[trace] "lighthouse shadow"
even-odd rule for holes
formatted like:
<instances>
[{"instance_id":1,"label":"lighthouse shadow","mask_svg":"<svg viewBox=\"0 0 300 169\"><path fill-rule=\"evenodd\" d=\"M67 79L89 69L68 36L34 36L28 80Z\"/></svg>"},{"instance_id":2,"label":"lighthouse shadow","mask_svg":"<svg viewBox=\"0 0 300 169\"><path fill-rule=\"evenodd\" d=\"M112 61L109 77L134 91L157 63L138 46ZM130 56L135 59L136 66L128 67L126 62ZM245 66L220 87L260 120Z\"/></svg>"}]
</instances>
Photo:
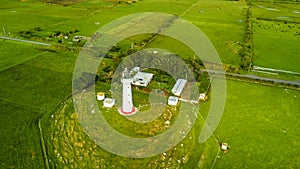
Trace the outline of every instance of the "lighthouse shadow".
<instances>
[{"instance_id":1,"label":"lighthouse shadow","mask_svg":"<svg viewBox=\"0 0 300 169\"><path fill-rule=\"evenodd\" d=\"M163 92L157 92L157 90L154 92L153 90L149 95L149 104L139 105L137 113L131 116L127 116L126 118L132 121L139 123L146 123L151 122L155 120L162 115L166 106L167 99ZM143 109L146 111L141 111Z\"/></svg>"}]
</instances>

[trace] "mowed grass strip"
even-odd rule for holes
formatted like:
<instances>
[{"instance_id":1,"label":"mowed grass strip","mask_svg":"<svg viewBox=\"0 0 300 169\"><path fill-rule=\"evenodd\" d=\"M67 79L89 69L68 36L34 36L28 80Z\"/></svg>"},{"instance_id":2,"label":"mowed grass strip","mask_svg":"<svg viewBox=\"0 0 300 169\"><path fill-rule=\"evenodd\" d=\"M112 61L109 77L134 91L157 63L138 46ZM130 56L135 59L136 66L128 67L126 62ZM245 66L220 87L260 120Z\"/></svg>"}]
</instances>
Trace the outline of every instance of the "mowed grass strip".
<instances>
[{"instance_id":1,"label":"mowed grass strip","mask_svg":"<svg viewBox=\"0 0 300 169\"><path fill-rule=\"evenodd\" d=\"M220 141L226 142L230 145L230 149L228 153L221 153L215 164L215 168L299 168L300 164L299 152L300 148L300 132L298 119L300 118L299 112L300 108L299 100L300 98L300 92L295 90L286 89L277 87L270 87L248 83L235 81L227 81L227 100L224 113L215 134L216 138Z\"/></svg>"},{"instance_id":2,"label":"mowed grass strip","mask_svg":"<svg viewBox=\"0 0 300 169\"><path fill-rule=\"evenodd\" d=\"M44 164L40 143L39 131L37 125L37 121L42 115L36 111L4 102L5 101L0 101L0 131L0 168L45 168Z\"/></svg>"}]
</instances>

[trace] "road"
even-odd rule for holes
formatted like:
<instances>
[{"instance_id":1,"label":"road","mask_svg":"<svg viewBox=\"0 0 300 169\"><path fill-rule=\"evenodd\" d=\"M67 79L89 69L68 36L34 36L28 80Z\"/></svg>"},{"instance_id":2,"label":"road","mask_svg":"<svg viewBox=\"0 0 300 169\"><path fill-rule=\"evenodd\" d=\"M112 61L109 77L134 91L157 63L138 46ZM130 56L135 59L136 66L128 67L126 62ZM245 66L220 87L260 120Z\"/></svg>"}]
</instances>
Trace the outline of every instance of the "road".
<instances>
[{"instance_id":1,"label":"road","mask_svg":"<svg viewBox=\"0 0 300 169\"><path fill-rule=\"evenodd\" d=\"M8 37L4 36L0 36L0 39L4 39L8 40L17 41L21 42L34 44L39 45L47 46L51 46L51 44L50 44L39 42L29 40L25 40L21 39Z\"/></svg>"},{"instance_id":2,"label":"road","mask_svg":"<svg viewBox=\"0 0 300 169\"><path fill-rule=\"evenodd\" d=\"M279 79L263 77L255 75L244 75L240 74L228 73L227 72L224 74L228 75L235 77L245 78L257 80L261 80L273 82L278 83L283 83L293 85L300 85L300 81L292 81ZM39 42L29 40L25 40L21 39L8 37L4 36L0 36L0 39L3 39L17 41L21 42L34 44L39 45L47 46L51 46L51 44L50 44ZM209 73L216 74L223 74L225 73L223 72L214 70L202 69L202 71L205 71Z\"/></svg>"},{"instance_id":3,"label":"road","mask_svg":"<svg viewBox=\"0 0 300 169\"><path fill-rule=\"evenodd\" d=\"M281 83L293 85L300 85L300 81L294 81L286 80L271 78L263 77L255 75L240 74L228 73L226 71L225 75L227 75L240 78L246 78L256 80L271 81L269 82ZM200 71L205 71L212 74L217 74L224 75L224 72L213 70L203 69Z\"/></svg>"}]
</instances>

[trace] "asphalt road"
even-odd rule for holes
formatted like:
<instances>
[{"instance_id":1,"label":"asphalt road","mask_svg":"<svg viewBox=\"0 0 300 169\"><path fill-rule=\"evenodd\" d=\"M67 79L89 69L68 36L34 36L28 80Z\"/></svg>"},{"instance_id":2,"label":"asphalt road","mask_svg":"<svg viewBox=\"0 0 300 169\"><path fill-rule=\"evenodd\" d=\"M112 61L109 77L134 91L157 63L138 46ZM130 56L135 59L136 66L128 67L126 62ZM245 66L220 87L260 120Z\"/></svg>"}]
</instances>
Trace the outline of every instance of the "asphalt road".
<instances>
[{"instance_id":1,"label":"asphalt road","mask_svg":"<svg viewBox=\"0 0 300 169\"><path fill-rule=\"evenodd\" d=\"M257 79L261 80L274 82L278 83L282 83L296 85L300 85L300 81L292 81L279 79L263 77L254 75L245 75L230 73L226 73L224 74L232 76L236 77L240 77L252 79ZM21 42L34 44L39 45L47 46L51 46L51 44L50 44L39 42L29 40L25 40L21 39L8 37L4 36L0 36L0 39L3 39L17 41ZM207 71L208 73L219 74L223 74L225 73L223 72L218 71L214 70L210 70L204 69L201 71Z\"/></svg>"},{"instance_id":2,"label":"asphalt road","mask_svg":"<svg viewBox=\"0 0 300 169\"><path fill-rule=\"evenodd\" d=\"M4 36L0 36L0 39L4 39L8 40L17 41L21 42L34 44L39 45L47 46L51 46L51 44L50 44L39 42L29 40L25 40L21 39L8 37Z\"/></svg>"},{"instance_id":3,"label":"asphalt road","mask_svg":"<svg viewBox=\"0 0 300 169\"><path fill-rule=\"evenodd\" d=\"M278 83L282 83L294 85L300 85L300 81L294 81L286 80L271 78L263 77L254 75L240 74L229 73L225 73L226 75L229 75L234 77L238 77L252 79L256 80L255 79L267 81ZM224 73L224 72L214 70L210 70L204 69L201 71L205 71L209 73L216 74L224 74Z\"/></svg>"}]
</instances>

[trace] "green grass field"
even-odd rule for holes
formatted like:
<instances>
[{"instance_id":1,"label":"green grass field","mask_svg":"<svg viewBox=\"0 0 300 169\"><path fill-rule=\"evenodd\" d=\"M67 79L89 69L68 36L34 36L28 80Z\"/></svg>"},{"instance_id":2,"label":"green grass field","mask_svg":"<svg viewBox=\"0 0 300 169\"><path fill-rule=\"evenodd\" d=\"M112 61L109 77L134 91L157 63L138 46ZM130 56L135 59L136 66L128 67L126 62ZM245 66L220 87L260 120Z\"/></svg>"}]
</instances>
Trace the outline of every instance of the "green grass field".
<instances>
[{"instance_id":1,"label":"green grass field","mask_svg":"<svg viewBox=\"0 0 300 169\"><path fill-rule=\"evenodd\" d=\"M300 37L299 31L300 25L299 14L296 12L300 10L299 3L293 4L262 2L255 2L252 11L254 18L253 31L254 58L253 62L255 66L268 67L276 69L289 70L289 71L300 72L299 66L298 65L300 57L299 53Z\"/></svg>"},{"instance_id":2,"label":"green grass field","mask_svg":"<svg viewBox=\"0 0 300 169\"><path fill-rule=\"evenodd\" d=\"M300 131L297 126L300 93L298 91L276 87L270 87L248 83L228 80L227 83L227 100L224 113L220 123L214 134L206 143L202 144L197 143L191 147L194 151L191 156L191 161L187 162L183 167L188 169L192 166L200 166L204 168L250 168L254 166L256 168L271 168L282 167L295 168L299 167L299 157L296 155L300 148L299 143L299 135ZM51 149L49 156L54 166L66 165L70 166L74 165L83 167L92 166L110 166L114 165L118 167L129 165L133 168L142 166L147 167L146 163L152 165L154 161L157 161L159 166L164 164L160 155L151 158L141 159L132 159L119 157L106 152L89 140L80 127L73 109L71 101L67 101L67 104L60 106L57 111L50 114L44 120L44 125L46 133L47 146L49 150ZM124 122L118 113L114 113L105 108L103 113L109 123L113 126L120 132L130 134L126 129L133 127L132 131L142 134L141 130L147 131L152 128L144 126L138 129L130 124L125 127L121 127ZM199 116L196 125L189 135L197 142L203 123L203 119ZM230 145L230 149L228 153L218 152L218 146L223 140ZM200 105L200 113L205 119L210 104L208 101ZM174 159L173 149L167 152ZM72 159L77 159L81 159L75 164L72 163ZM95 159L89 162L86 158L89 153L89 159ZM120 162L111 164L115 160ZM62 140L66 140L64 144Z\"/></svg>"},{"instance_id":3,"label":"green grass field","mask_svg":"<svg viewBox=\"0 0 300 169\"><path fill-rule=\"evenodd\" d=\"M206 118L210 104L210 100L201 104L198 118L194 127L182 142L167 152L166 158L161 154L156 156L142 159L136 159L123 157L112 154L101 148L90 139L83 130L79 123L70 97L72 92L72 74L78 53L53 47L49 48L23 43L4 40L0 40L0 132L0 168L46 168L43 154L48 161L50 168L204 168L300 168L300 159L298 155L300 150L300 132L298 123L300 107L299 103L300 95L299 91L277 87L272 87L229 80L227 82L227 100L224 113L220 123L213 136L205 143L199 145L198 140L203 123L202 117ZM28 40L35 40L53 44L59 44L71 46L72 37L76 35L90 36L106 24L122 16L139 12L163 12L178 15L191 22L203 31L213 43L218 52L223 63L239 66L241 62L240 52L244 38L246 14L248 6L246 2L218 0L189 0L185 1L171 0L142 0L130 4L104 0L95 0L73 3L66 6L42 3L37 0L20 1L8 0L2 0L0 4L0 35L15 37L20 37L19 31L31 31L35 35ZM300 61L299 50L300 42L299 35L299 3L293 2L285 3L276 1L276 3L264 2L255 2L252 8L253 16L253 23L254 65L300 72L299 65ZM159 126L151 127L161 123L162 117L151 123L139 126L127 121L114 110L104 109L104 116L116 130L132 136L143 137L166 131ZM184 58L193 57L193 52L176 40L165 37L159 36L146 47L164 48ZM148 104L147 94L134 90L134 94L137 98L135 105ZM150 35L141 35L119 44L126 46L135 40L140 43ZM230 151L226 154L220 151L219 144L222 140L230 144ZM105 91L109 95L110 85L97 82L96 91ZM43 152L38 123L42 118L42 129L45 142L45 155ZM56 41L71 31L70 38L63 43ZM61 33L51 40L49 36L57 31ZM169 107L169 111L174 111L173 120L177 117L176 111ZM107 64L116 64L109 58ZM134 133L130 133L130 127Z\"/></svg>"},{"instance_id":4,"label":"green grass field","mask_svg":"<svg viewBox=\"0 0 300 169\"><path fill-rule=\"evenodd\" d=\"M0 156L2 157L0 161L0 168L44 168L44 162L42 153L40 135L38 127L38 121L44 114L50 110L71 94L71 82L73 66L76 57L62 52L52 53L41 48L30 45L5 41L1 42L5 48L1 48L1 52L0 56L4 58L1 61L2 70L0 74L1 87L0 92L1 108L0 113L1 119Z\"/></svg>"},{"instance_id":5,"label":"green grass field","mask_svg":"<svg viewBox=\"0 0 300 169\"><path fill-rule=\"evenodd\" d=\"M0 71L2 71L6 69L14 66L23 62L31 59L38 56L43 54L42 48L35 47L31 45L23 44L16 42L2 41L1 39L0 44L1 48L0 49L0 54L1 52L0 59Z\"/></svg>"},{"instance_id":6,"label":"green grass field","mask_svg":"<svg viewBox=\"0 0 300 169\"><path fill-rule=\"evenodd\" d=\"M70 95L71 91L71 74L63 73L45 69L42 69L28 65L24 64L19 65L0 73L1 90L0 88L0 96L4 101L30 107L34 109L42 110L47 111L54 105L60 103L61 99L65 98Z\"/></svg>"},{"instance_id":7,"label":"green grass field","mask_svg":"<svg viewBox=\"0 0 300 169\"><path fill-rule=\"evenodd\" d=\"M253 11L253 15L254 13L255 17L263 19L275 20L284 21L300 22L299 14L300 10L300 6L299 3L288 3L280 2L274 3L265 1L263 2L254 2Z\"/></svg>"},{"instance_id":8,"label":"green grass field","mask_svg":"<svg viewBox=\"0 0 300 169\"><path fill-rule=\"evenodd\" d=\"M243 36L245 27L246 11L247 7L245 3L230 1L220 1L216 0L212 1L199 1L189 10L181 17L188 20L194 24L206 34L213 44L218 52L221 60L223 63L235 65L239 65L241 61L239 54L241 48L240 44L243 40ZM234 13L231 11L235 11Z\"/></svg>"},{"instance_id":9,"label":"green grass field","mask_svg":"<svg viewBox=\"0 0 300 169\"><path fill-rule=\"evenodd\" d=\"M230 149L228 153L221 152L214 165L214 168L297 168L300 166L298 153L300 149L299 142L299 135L300 131L298 126L299 112L300 107L299 103L300 93L298 91L275 87L270 87L242 82L232 81L227 81L227 99L224 113L217 129L214 135L220 142L224 141L230 145ZM213 151L215 146L210 145ZM203 110L207 106L205 102Z\"/></svg>"},{"instance_id":10,"label":"green grass field","mask_svg":"<svg viewBox=\"0 0 300 169\"><path fill-rule=\"evenodd\" d=\"M300 35L298 35L299 31L299 24L268 21L263 21L257 20L254 24L254 65L259 66L292 71L296 72L300 72L298 64L300 61L299 47L300 43Z\"/></svg>"},{"instance_id":11,"label":"green grass field","mask_svg":"<svg viewBox=\"0 0 300 169\"><path fill-rule=\"evenodd\" d=\"M224 1L196 1L195 4L181 13L177 14L184 19L186 19L199 28L203 32L204 32L213 44L218 52L222 62L228 64L239 65L241 60L239 53L241 49L240 43L241 43L244 31L245 14L246 4L244 3ZM179 55L184 58L189 57L193 57L193 52L183 46L180 48L176 47L181 43L166 37L158 37L146 47L161 47ZM238 11L233 14L232 11L233 9Z\"/></svg>"},{"instance_id":12,"label":"green grass field","mask_svg":"<svg viewBox=\"0 0 300 169\"><path fill-rule=\"evenodd\" d=\"M1 132L0 137L0 155L1 153L0 166L2 168L45 168L40 144L39 131L37 127L37 123L38 119L42 116L42 114L32 109L21 106L15 103L11 104L1 100L0 103L1 108L0 111Z\"/></svg>"}]
</instances>

